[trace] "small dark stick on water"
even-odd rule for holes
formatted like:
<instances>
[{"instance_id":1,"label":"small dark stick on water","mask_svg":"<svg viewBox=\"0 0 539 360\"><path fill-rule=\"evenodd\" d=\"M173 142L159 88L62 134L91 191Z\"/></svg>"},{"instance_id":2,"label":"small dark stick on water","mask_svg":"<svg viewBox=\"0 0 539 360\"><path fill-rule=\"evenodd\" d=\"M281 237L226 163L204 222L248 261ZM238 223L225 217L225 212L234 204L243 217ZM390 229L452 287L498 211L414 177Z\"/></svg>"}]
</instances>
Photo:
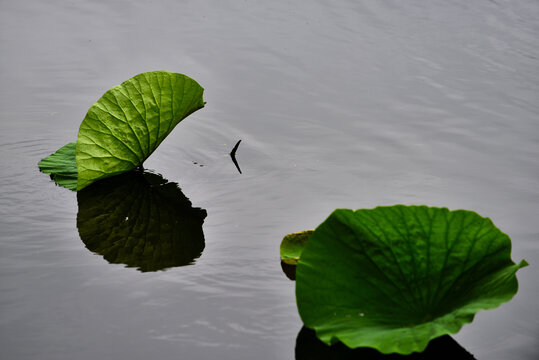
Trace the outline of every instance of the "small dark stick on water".
<instances>
[{"instance_id":1,"label":"small dark stick on water","mask_svg":"<svg viewBox=\"0 0 539 360\"><path fill-rule=\"evenodd\" d=\"M230 153L230 155L234 164L238 170L241 175L242 173L242 172L237 161L235 157L236 152L241 142L241 140L239 140L234 147Z\"/></svg>"},{"instance_id":2,"label":"small dark stick on water","mask_svg":"<svg viewBox=\"0 0 539 360\"><path fill-rule=\"evenodd\" d=\"M234 147L230 153L230 156L235 157L235 154L242 140L239 140Z\"/></svg>"}]
</instances>

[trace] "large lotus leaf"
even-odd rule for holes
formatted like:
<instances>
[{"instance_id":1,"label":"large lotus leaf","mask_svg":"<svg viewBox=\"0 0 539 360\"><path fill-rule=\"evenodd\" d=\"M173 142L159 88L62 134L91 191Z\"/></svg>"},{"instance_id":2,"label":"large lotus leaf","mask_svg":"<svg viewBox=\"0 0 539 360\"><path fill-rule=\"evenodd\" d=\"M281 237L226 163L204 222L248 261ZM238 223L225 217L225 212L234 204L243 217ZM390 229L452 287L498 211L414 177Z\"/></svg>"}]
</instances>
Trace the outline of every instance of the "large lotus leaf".
<instances>
[{"instance_id":1,"label":"large lotus leaf","mask_svg":"<svg viewBox=\"0 0 539 360\"><path fill-rule=\"evenodd\" d=\"M74 190L72 183L76 180L76 190L80 190L98 180L126 172L141 166L178 123L192 113L204 106L203 89L197 82L185 75L163 71L154 71L140 74L107 91L96 103L91 106L80 126L76 145L69 144L39 163L40 169L50 175L60 185ZM67 177L63 173L69 170Z\"/></svg>"},{"instance_id":2,"label":"large lotus leaf","mask_svg":"<svg viewBox=\"0 0 539 360\"><path fill-rule=\"evenodd\" d=\"M453 211L443 208L398 205L365 210L335 210L314 232L302 253L296 272L296 295L299 314L307 327L315 329L318 337L327 344L340 341L349 347L373 347L384 353L408 354L424 350L430 340L437 337L458 332L463 325L472 321L476 312L496 307L512 298L517 291L516 270L528 264L524 261L517 265L510 259L511 239L494 226L490 219L484 218L473 212L461 210Z\"/></svg>"},{"instance_id":3,"label":"large lotus leaf","mask_svg":"<svg viewBox=\"0 0 539 360\"><path fill-rule=\"evenodd\" d=\"M64 146L48 157L41 160L38 165L41 171L50 175L53 180L59 185L75 191L77 187L77 170L75 156L76 143L72 142Z\"/></svg>"},{"instance_id":4,"label":"large lotus leaf","mask_svg":"<svg viewBox=\"0 0 539 360\"><path fill-rule=\"evenodd\" d=\"M138 75L109 90L94 104L90 108L80 127L76 147L76 160L78 172L78 181L77 186L79 190L97 180L135 169L143 163L181 120L204 106L203 89L197 82L185 75L163 71L156 71Z\"/></svg>"},{"instance_id":5,"label":"large lotus leaf","mask_svg":"<svg viewBox=\"0 0 539 360\"><path fill-rule=\"evenodd\" d=\"M88 249L103 256L110 263L125 264L129 267L137 267L141 272L161 270L168 268L192 264L194 260L200 256L204 248L204 237L202 227L206 211L199 208L193 208L190 202L175 183L168 182L158 175L133 171L122 175L102 180L77 193L78 206L77 225L80 237Z\"/></svg>"}]
</instances>

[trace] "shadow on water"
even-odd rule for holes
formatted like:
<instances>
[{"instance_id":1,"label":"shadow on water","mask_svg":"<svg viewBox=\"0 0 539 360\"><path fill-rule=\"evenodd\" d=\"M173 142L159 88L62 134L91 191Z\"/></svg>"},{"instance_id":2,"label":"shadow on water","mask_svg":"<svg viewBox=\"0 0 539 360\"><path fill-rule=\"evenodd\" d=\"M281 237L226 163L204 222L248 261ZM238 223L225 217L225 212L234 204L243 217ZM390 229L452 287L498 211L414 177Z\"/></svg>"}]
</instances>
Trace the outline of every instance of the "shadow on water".
<instances>
[{"instance_id":1,"label":"shadow on water","mask_svg":"<svg viewBox=\"0 0 539 360\"><path fill-rule=\"evenodd\" d=\"M169 182L160 175L145 172L133 171L128 173L102 180L77 193L78 208L77 225L80 237L89 250L103 256L109 263L124 264L128 267L135 267L142 272L154 271L192 264L201 254L205 246L202 225L207 214L205 209L193 208L189 200L182 192L176 183Z\"/></svg>"},{"instance_id":2,"label":"shadow on water","mask_svg":"<svg viewBox=\"0 0 539 360\"><path fill-rule=\"evenodd\" d=\"M413 353L409 355L391 354L383 354L376 350L371 348L363 348L351 349L340 343L329 346L324 343L317 338L313 330L303 327L300 331L296 339L295 360L346 360L350 359L375 360L421 360L444 359L475 360L475 358L456 342L454 339L447 335L434 339L430 342L425 350L421 353Z\"/></svg>"},{"instance_id":3,"label":"shadow on water","mask_svg":"<svg viewBox=\"0 0 539 360\"><path fill-rule=\"evenodd\" d=\"M283 272L290 280L295 281L296 279L296 267L298 266L294 265L288 264L282 261L281 262L281 268Z\"/></svg>"}]
</instances>

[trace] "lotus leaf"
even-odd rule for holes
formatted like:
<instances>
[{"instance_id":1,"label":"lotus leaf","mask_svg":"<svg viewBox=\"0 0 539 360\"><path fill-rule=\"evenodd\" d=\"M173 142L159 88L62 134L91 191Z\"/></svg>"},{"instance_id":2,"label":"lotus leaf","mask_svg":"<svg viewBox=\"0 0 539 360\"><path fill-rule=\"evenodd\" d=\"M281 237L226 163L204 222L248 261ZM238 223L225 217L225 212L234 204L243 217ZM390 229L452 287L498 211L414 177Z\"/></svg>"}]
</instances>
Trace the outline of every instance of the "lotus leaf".
<instances>
[{"instance_id":1,"label":"lotus leaf","mask_svg":"<svg viewBox=\"0 0 539 360\"><path fill-rule=\"evenodd\" d=\"M281 243L280 249L280 253L281 259L284 263L291 265L297 265L298 261L305 246L309 238L312 234L314 230L305 231L289 234L284 237Z\"/></svg>"},{"instance_id":2,"label":"lotus leaf","mask_svg":"<svg viewBox=\"0 0 539 360\"><path fill-rule=\"evenodd\" d=\"M67 145L54 154L39 163L40 170L49 174L61 185L73 189L73 169L76 169L76 190L81 190L95 181L129 171L141 166L178 123L192 113L204 106L203 89L197 82L185 75L163 71L154 71L140 74L107 91L96 103L91 106L80 126L73 157L73 143ZM63 181L66 175L62 174L69 169L68 181Z\"/></svg>"},{"instance_id":3,"label":"lotus leaf","mask_svg":"<svg viewBox=\"0 0 539 360\"><path fill-rule=\"evenodd\" d=\"M354 211L345 209L335 210L313 233L303 251L297 267L296 280L296 297L299 314L306 326L315 330L319 339L328 344L340 341L351 348L372 347L383 353L397 353L406 354L423 351L431 339L458 332L463 325L471 322L478 311L494 308L511 299L517 292L518 284L515 274L517 270L528 264L523 260L518 266L510 259L511 243L510 238L493 225L490 219L484 218L473 212L462 210L450 211L445 208L395 205Z\"/></svg>"},{"instance_id":4,"label":"lotus leaf","mask_svg":"<svg viewBox=\"0 0 539 360\"><path fill-rule=\"evenodd\" d=\"M54 181L59 185L72 190L77 190L77 171L75 155L76 145L75 141L64 146L51 155L39 162L39 167L42 172L49 174Z\"/></svg>"}]
</instances>

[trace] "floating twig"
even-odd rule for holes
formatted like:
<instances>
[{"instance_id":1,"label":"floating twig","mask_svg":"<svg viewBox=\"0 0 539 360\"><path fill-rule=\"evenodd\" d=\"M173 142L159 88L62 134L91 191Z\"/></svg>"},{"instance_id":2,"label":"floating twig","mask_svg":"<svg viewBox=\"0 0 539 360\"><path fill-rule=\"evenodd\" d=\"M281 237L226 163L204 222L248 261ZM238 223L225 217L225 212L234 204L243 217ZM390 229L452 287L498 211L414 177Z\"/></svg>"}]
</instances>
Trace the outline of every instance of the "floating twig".
<instances>
[{"instance_id":1,"label":"floating twig","mask_svg":"<svg viewBox=\"0 0 539 360\"><path fill-rule=\"evenodd\" d=\"M239 140L234 147L230 153L231 158L234 164L238 170L241 175L242 173L242 172L236 159L235 155L238 148L241 142L241 140Z\"/></svg>"},{"instance_id":2,"label":"floating twig","mask_svg":"<svg viewBox=\"0 0 539 360\"><path fill-rule=\"evenodd\" d=\"M237 150L242 140L239 140L234 147L230 153L231 156L234 157Z\"/></svg>"}]
</instances>

